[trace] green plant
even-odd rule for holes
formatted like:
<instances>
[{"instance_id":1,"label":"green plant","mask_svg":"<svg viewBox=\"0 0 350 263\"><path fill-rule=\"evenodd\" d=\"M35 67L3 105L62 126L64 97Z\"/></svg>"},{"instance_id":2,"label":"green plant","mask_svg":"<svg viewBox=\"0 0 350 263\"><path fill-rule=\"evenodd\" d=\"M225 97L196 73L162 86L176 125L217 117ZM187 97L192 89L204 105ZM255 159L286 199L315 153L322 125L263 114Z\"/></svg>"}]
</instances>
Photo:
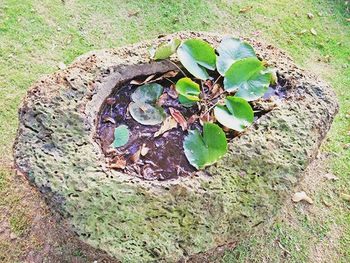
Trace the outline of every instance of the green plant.
<instances>
[{"instance_id":1,"label":"green plant","mask_svg":"<svg viewBox=\"0 0 350 263\"><path fill-rule=\"evenodd\" d=\"M213 164L227 152L227 140L225 132L231 130L242 132L254 122L254 113L250 102L260 98L265 94L270 84L276 81L274 71L265 67L265 63L258 59L253 48L247 43L235 38L224 38L216 49L206 42L200 39L190 39L184 40L174 39L150 49L151 58L155 60L167 59L176 53L178 59L183 68L171 61L184 76L176 81L175 90L179 103L186 107L198 107L199 121L202 126L203 134L200 129L190 130L184 139L183 146L185 154L191 165L198 169L202 169L207 166ZM131 96L132 101L129 106L129 112L136 121L144 125L153 125L162 123L165 119L166 115L159 101L163 95L163 86L154 83L148 84L143 82ZM170 109L170 113L185 131L191 122L185 119L180 112ZM185 71L191 74L192 78L186 75ZM115 138L120 137L116 131ZM155 82L150 77L149 82ZM223 128L214 123L219 123ZM162 128L166 130L167 126Z\"/></svg>"}]
</instances>

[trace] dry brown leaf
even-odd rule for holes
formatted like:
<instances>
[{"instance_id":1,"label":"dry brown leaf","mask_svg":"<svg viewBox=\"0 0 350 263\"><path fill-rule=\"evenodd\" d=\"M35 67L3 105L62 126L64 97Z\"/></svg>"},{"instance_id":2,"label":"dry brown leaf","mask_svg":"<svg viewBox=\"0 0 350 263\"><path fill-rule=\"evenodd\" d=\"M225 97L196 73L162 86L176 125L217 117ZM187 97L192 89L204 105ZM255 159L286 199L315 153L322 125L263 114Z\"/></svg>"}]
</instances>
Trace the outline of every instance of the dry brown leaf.
<instances>
[{"instance_id":1,"label":"dry brown leaf","mask_svg":"<svg viewBox=\"0 0 350 263\"><path fill-rule=\"evenodd\" d=\"M110 162L109 167L112 169L124 169L126 166L126 161L122 156L118 156L116 157Z\"/></svg>"},{"instance_id":2,"label":"dry brown leaf","mask_svg":"<svg viewBox=\"0 0 350 263\"><path fill-rule=\"evenodd\" d=\"M181 112L171 107L169 109L171 115L175 120L181 127L183 131L187 130L188 126L187 128L187 122L183 115L182 116Z\"/></svg>"},{"instance_id":3,"label":"dry brown leaf","mask_svg":"<svg viewBox=\"0 0 350 263\"><path fill-rule=\"evenodd\" d=\"M328 180L338 180L339 178L335 176L335 175L331 173L326 173L328 174L323 175L324 178Z\"/></svg>"},{"instance_id":4,"label":"dry brown leaf","mask_svg":"<svg viewBox=\"0 0 350 263\"><path fill-rule=\"evenodd\" d=\"M308 30L304 29L297 33L298 35L302 35L308 32L306 31Z\"/></svg>"},{"instance_id":5,"label":"dry brown leaf","mask_svg":"<svg viewBox=\"0 0 350 263\"><path fill-rule=\"evenodd\" d=\"M165 101L168 99L168 95L167 93L163 93L158 99L157 104L157 106L161 106L164 105Z\"/></svg>"},{"instance_id":6,"label":"dry brown leaf","mask_svg":"<svg viewBox=\"0 0 350 263\"><path fill-rule=\"evenodd\" d=\"M211 80L207 80L206 79L205 84L208 88L210 91L213 87L213 82Z\"/></svg>"},{"instance_id":7,"label":"dry brown leaf","mask_svg":"<svg viewBox=\"0 0 350 263\"><path fill-rule=\"evenodd\" d=\"M109 122L113 124L116 124L115 120L111 117L109 116L104 116L102 117L103 121L104 122L106 122L104 123Z\"/></svg>"},{"instance_id":8,"label":"dry brown leaf","mask_svg":"<svg viewBox=\"0 0 350 263\"><path fill-rule=\"evenodd\" d=\"M173 71L169 71L165 73L161 76L158 78L156 79L159 80L165 78L172 78L176 76L178 76L176 75L180 72L178 71L171 70Z\"/></svg>"},{"instance_id":9,"label":"dry brown leaf","mask_svg":"<svg viewBox=\"0 0 350 263\"><path fill-rule=\"evenodd\" d=\"M216 98L220 96L220 95L224 93L224 89L220 86L222 85L216 84L215 84L212 90L212 98Z\"/></svg>"},{"instance_id":10,"label":"dry brown leaf","mask_svg":"<svg viewBox=\"0 0 350 263\"><path fill-rule=\"evenodd\" d=\"M150 149L147 147L146 148L146 144L143 144L140 151L141 156L144 156L148 154L146 153L148 153Z\"/></svg>"},{"instance_id":11,"label":"dry brown leaf","mask_svg":"<svg viewBox=\"0 0 350 263\"><path fill-rule=\"evenodd\" d=\"M192 124L200 117L197 115L192 115L188 120L188 122L187 120L188 125Z\"/></svg>"},{"instance_id":12,"label":"dry brown leaf","mask_svg":"<svg viewBox=\"0 0 350 263\"><path fill-rule=\"evenodd\" d=\"M202 126L204 125L204 123L208 122L212 122L210 123L214 122L214 117L208 112L205 113L199 116L199 121Z\"/></svg>"},{"instance_id":13,"label":"dry brown leaf","mask_svg":"<svg viewBox=\"0 0 350 263\"><path fill-rule=\"evenodd\" d=\"M148 76L145 80L142 81L138 80L132 80L130 83L130 84L135 85L142 85L147 83L151 81L155 76L156 75L152 75Z\"/></svg>"},{"instance_id":14,"label":"dry brown leaf","mask_svg":"<svg viewBox=\"0 0 350 263\"><path fill-rule=\"evenodd\" d=\"M106 99L106 104L110 105L114 105L116 103L116 99L112 97L110 97Z\"/></svg>"},{"instance_id":15,"label":"dry brown leaf","mask_svg":"<svg viewBox=\"0 0 350 263\"><path fill-rule=\"evenodd\" d=\"M130 158L130 160L134 163L136 163L140 158L141 150L141 146Z\"/></svg>"},{"instance_id":16,"label":"dry brown leaf","mask_svg":"<svg viewBox=\"0 0 350 263\"><path fill-rule=\"evenodd\" d=\"M303 200L309 203L309 204L313 204L313 200L303 191L299 192L298 192L293 195L292 200L294 202L299 202Z\"/></svg>"},{"instance_id":17,"label":"dry brown leaf","mask_svg":"<svg viewBox=\"0 0 350 263\"><path fill-rule=\"evenodd\" d=\"M178 98L178 94L177 92L174 84L173 83L170 87L169 91L168 89L168 94L171 98L176 99Z\"/></svg>"},{"instance_id":18,"label":"dry brown leaf","mask_svg":"<svg viewBox=\"0 0 350 263\"><path fill-rule=\"evenodd\" d=\"M315 16L311 13L307 13L307 17L310 19L313 19L314 17Z\"/></svg>"},{"instance_id":19,"label":"dry brown leaf","mask_svg":"<svg viewBox=\"0 0 350 263\"><path fill-rule=\"evenodd\" d=\"M316 36L317 34L316 30L313 28L311 28L310 31L312 35Z\"/></svg>"},{"instance_id":20,"label":"dry brown leaf","mask_svg":"<svg viewBox=\"0 0 350 263\"><path fill-rule=\"evenodd\" d=\"M342 199L350 202L350 195L349 194L341 193L340 194L340 195Z\"/></svg>"},{"instance_id":21,"label":"dry brown leaf","mask_svg":"<svg viewBox=\"0 0 350 263\"><path fill-rule=\"evenodd\" d=\"M253 6L248 6L241 8L239 11L239 13L246 13L250 11L252 8L253 10Z\"/></svg>"},{"instance_id":22,"label":"dry brown leaf","mask_svg":"<svg viewBox=\"0 0 350 263\"><path fill-rule=\"evenodd\" d=\"M177 122L172 116L168 116L164 121L162 125L158 131L154 134L154 137L157 137L161 135L167 131L172 130L170 129L176 128L178 123Z\"/></svg>"},{"instance_id":23,"label":"dry brown leaf","mask_svg":"<svg viewBox=\"0 0 350 263\"><path fill-rule=\"evenodd\" d=\"M137 16L138 15L140 11L129 11L128 13L128 17L130 17Z\"/></svg>"}]
</instances>

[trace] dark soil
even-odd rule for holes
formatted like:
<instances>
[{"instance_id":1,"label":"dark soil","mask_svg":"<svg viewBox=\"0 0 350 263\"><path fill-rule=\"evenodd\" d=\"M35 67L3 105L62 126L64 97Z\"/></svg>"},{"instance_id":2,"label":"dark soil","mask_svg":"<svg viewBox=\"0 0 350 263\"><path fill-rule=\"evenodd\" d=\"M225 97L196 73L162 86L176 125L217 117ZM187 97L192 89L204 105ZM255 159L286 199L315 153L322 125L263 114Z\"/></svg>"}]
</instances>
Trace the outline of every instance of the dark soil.
<instances>
[{"instance_id":1,"label":"dark soil","mask_svg":"<svg viewBox=\"0 0 350 263\"><path fill-rule=\"evenodd\" d=\"M113 93L106 100L102 106L100 111L97 130L99 142L103 151L105 154L109 163L124 163L124 165L110 166L131 175L137 176L146 180L166 180L176 178L180 176L189 176L196 171L187 160L183 150L183 140L188 131L183 131L180 125L172 129L157 137L153 135L160 129L161 125L146 126L135 121L128 112L128 106L131 101L130 96L138 86L128 83L115 88ZM169 108L173 108L181 112L187 121L191 116L200 114L197 104L189 108L181 105L178 100L168 96L162 106L167 114L167 116L170 116ZM114 138L114 129L123 124L129 127L130 133L130 137L128 143L124 146L114 149L111 148ZM279 77L279 82L277 86L271 86L262 100L268 100L273 96L282 99L285 95L285 81ZM178 76L168 79L163 79L156 82L164 87L164 93L171 93L171 86L173 81L175 83L182 76ZM255 112L255 120L271 109L266 109L259 104L253 103L252 105ZM196 121L188 125L188 129L203 129L198 118ZM141 147L149 148L147 154L143 156L139 154ZM227 137L231 139L239 134L228 130ZM209 85L205 85L205 90L210 89L210 82Z\"/></svg>"}]
</instances>

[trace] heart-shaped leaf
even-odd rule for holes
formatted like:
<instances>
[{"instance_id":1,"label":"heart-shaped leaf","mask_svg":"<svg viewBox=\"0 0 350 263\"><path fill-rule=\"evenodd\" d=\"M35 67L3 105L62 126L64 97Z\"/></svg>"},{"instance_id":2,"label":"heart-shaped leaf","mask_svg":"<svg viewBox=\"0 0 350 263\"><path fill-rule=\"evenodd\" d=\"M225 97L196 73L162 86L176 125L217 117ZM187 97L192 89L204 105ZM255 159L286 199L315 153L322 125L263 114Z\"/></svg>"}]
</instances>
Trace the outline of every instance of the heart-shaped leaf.
<instances>
[{"instance_id":1,"label":"heart-shaped leaf","mask_svg":"<svg viewBox=\"0 0 350 263\"><path fill-rule=\"evenodd\" d=\"M199 39L190 39L185 41L178 47L177 52L178 57L183 66L194 76L200 79L205 80L209 78L209 76L205 68L210 70L214 70L216 66L216 57L214 48L204 41Z\"/></svg>"},{"instance_id":2,"label":"heart-shaped leaf","mask_svg":"<svg viewBox=\"0 0 350 263\"><path fill-rule=\"evenodd\" d=\"M154 125L159 124L163 122L166 116L165 112L164 112L163 108L155 106L153 106L147 103L139 102L131 102L129 105L129 111L131 115L135 120L141 124L146 125Z\"/></svg>"},{"instance_id":3,"label":"heart-shaped leaf","mask_svg":"<svg viewBox=\"0 0 350 263\"><path fill-rule=\"evenodd\" d=\"M146 84L139 87L135 90L131 96L132 100L135 102L154 103L159 98L163 91L163 87L160 85L156 83L152 83L150 84Z\"/></svg>"},{"instance_id":4,"label":"heart-shaped leaf","mask_svg":"<svg viewBox=\"0 0 350 263\"><path fill-rule=\"evenodd\" d=\"M232 64L232 66L226 71L224 81L224 86L225 90L230 91L238 90L235 96L241 97L249 101L255 100L263 96L267 90L271 80L271 73L267 72L268 73L264 72L265 68L262 62L256 58L251 57L239 60Z\"/></svg>"},{"instance_id":5,"label":"heart-shaped leaf","mask_svg":"<svg viewBox=\"0 0 350 263\"><path fill-rule=\"evenodd\" d=\"M254 49L247 43L235 38L230 37L228 38L224 38L221 42L217 49L218 54L216 63L218 72L223 76L224 76L226 72L234 62L243 58L251 57L255 57L256 55Z\"/></svg>"},{"instance_id":6,"label":"heart-shaped leaf","mask_svg":"<svg viewBox=\"0 0 350 263\"><path fill-rule=\"evenodd\" d=\"M231 129L238 131L242 131L248 126L252 124L254 120L254 114L253 110L250 105L245 99L237 97L228 96L225 101L226 105L224 106L219 105L214 108L214 114L217 120L223 125Z\"/></svg>"},{"instance_id":7,"label":"heart-shaped leaf","mask_svg":"<svg viewBox=\"0 0 350 263\"><path fill-rule=\"evenodd\" d=\"M114 138L113 147L117 148L118 147L124 146L128 142L129 138L129 130L127 126L125 125L121 125L116 128L115 129L114 134Z\"/></svg>"},{"instance_id":8,"label":"heart-shaped leaf","mask_svg":"<svg viewBox=\"0 0 350 263\"><path fill-rule=\"evenodd\" d=\"M201 169L216 162L220 158L227 152L227 142L225 134L221 128L218 125L210 123L205 123L203 127L203 137L198 130L191 130L184 140L183 145L185 154L187 158L191 165L198 169Z\"/></svg>"},{"instance_id":9,"label":"heart-shaped leaf","mask_svg":"<svg viewBox=\"0 0 350 263\"><path fill-rule=\"evenodd\" d=\"M199 101L200 88L198 84L190 79L191 78L182 78L177 81L176 86L176 91L177 91L179 95L179 102L185 106L190 106L194 104L195 102Z\"/></svg>"},{"instance_id":10,"label":"heart-shaped leaf","mask_svg":"<svg viewBox=\"0 0 350 263\"><path fill-rule=\"evenodd\" d=\"M160 45L156 48L151 48L150 52L151 56L152 59L157 60L165 59L169 57L176 52L176 50L180 44L181 42L181 40L177 39L173 39L168 42Z\"/></svg>"}]
</instances>

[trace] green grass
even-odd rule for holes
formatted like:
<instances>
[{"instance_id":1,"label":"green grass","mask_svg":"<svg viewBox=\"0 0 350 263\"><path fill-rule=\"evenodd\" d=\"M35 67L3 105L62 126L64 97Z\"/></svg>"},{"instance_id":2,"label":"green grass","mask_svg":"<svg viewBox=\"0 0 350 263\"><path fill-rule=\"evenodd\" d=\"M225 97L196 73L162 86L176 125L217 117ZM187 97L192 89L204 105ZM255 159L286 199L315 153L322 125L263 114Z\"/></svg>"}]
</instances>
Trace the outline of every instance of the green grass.
<instances>
[{"instance_id":1,"label":"green grass","mask_svg":"<svg viewBox=\"0 0 350 263\"><path fill-rule=\"evenodd\" d=\"M315 194L317 200L331 196L332 207L328 209L326 221L321 215L306 219L307 212L297 210L294 219L298 224L292 226L287 222L279 222L275 224L261 236L253 236L240 244L236 250L225 255L225 262L241 262L252 261L261 262L264 258L272 262L288 261L293 262L308 262L313 241L320 242L331 232L331 225L335 222L343 232L337 244L337 262L350 262L350 218L348 214L350 203L340 198L341 193L350 194L350 151L349 120L346 116L350 113L350 23L345 20L350 16L344 0L324 1L309 0L299 1L280 0L234 1L225 0L207 1L194 0L178 1L133 0L129 1L111 0L102 1L66 0L64 5L61 1L41 0L2 0L0 6L0 135L0 166L0 192L8 197L0 202L0 210L11 210L10 222L14 229L22 229L22 222L17 220L11 202L19 202L13 192L5 192L15 183L8 179L14 176L7 170L12 161L11 150L17 127L17 111L21 101L31 83L43 75L55 71L59 62L69 63L76 57L90 50L114 47L156 37L156 35L184 30L214 31L250 37L255 32L262 39L286 50L301 66L314 72L333 85L339 99L340 111L335 120L327 141L323 146L323 151L330 154L329 166L332 172L340 178L336 183L318 190ZM251 11L241 14L238 10L249 5L253 6ZM314 19L308 19L306 13L313 13ZM311 27L316 30L317 36L310 33ZM287 252L280 248L278 241ZM304 34L299 33L306 30Z\"/></svg>"}]
</instances>

